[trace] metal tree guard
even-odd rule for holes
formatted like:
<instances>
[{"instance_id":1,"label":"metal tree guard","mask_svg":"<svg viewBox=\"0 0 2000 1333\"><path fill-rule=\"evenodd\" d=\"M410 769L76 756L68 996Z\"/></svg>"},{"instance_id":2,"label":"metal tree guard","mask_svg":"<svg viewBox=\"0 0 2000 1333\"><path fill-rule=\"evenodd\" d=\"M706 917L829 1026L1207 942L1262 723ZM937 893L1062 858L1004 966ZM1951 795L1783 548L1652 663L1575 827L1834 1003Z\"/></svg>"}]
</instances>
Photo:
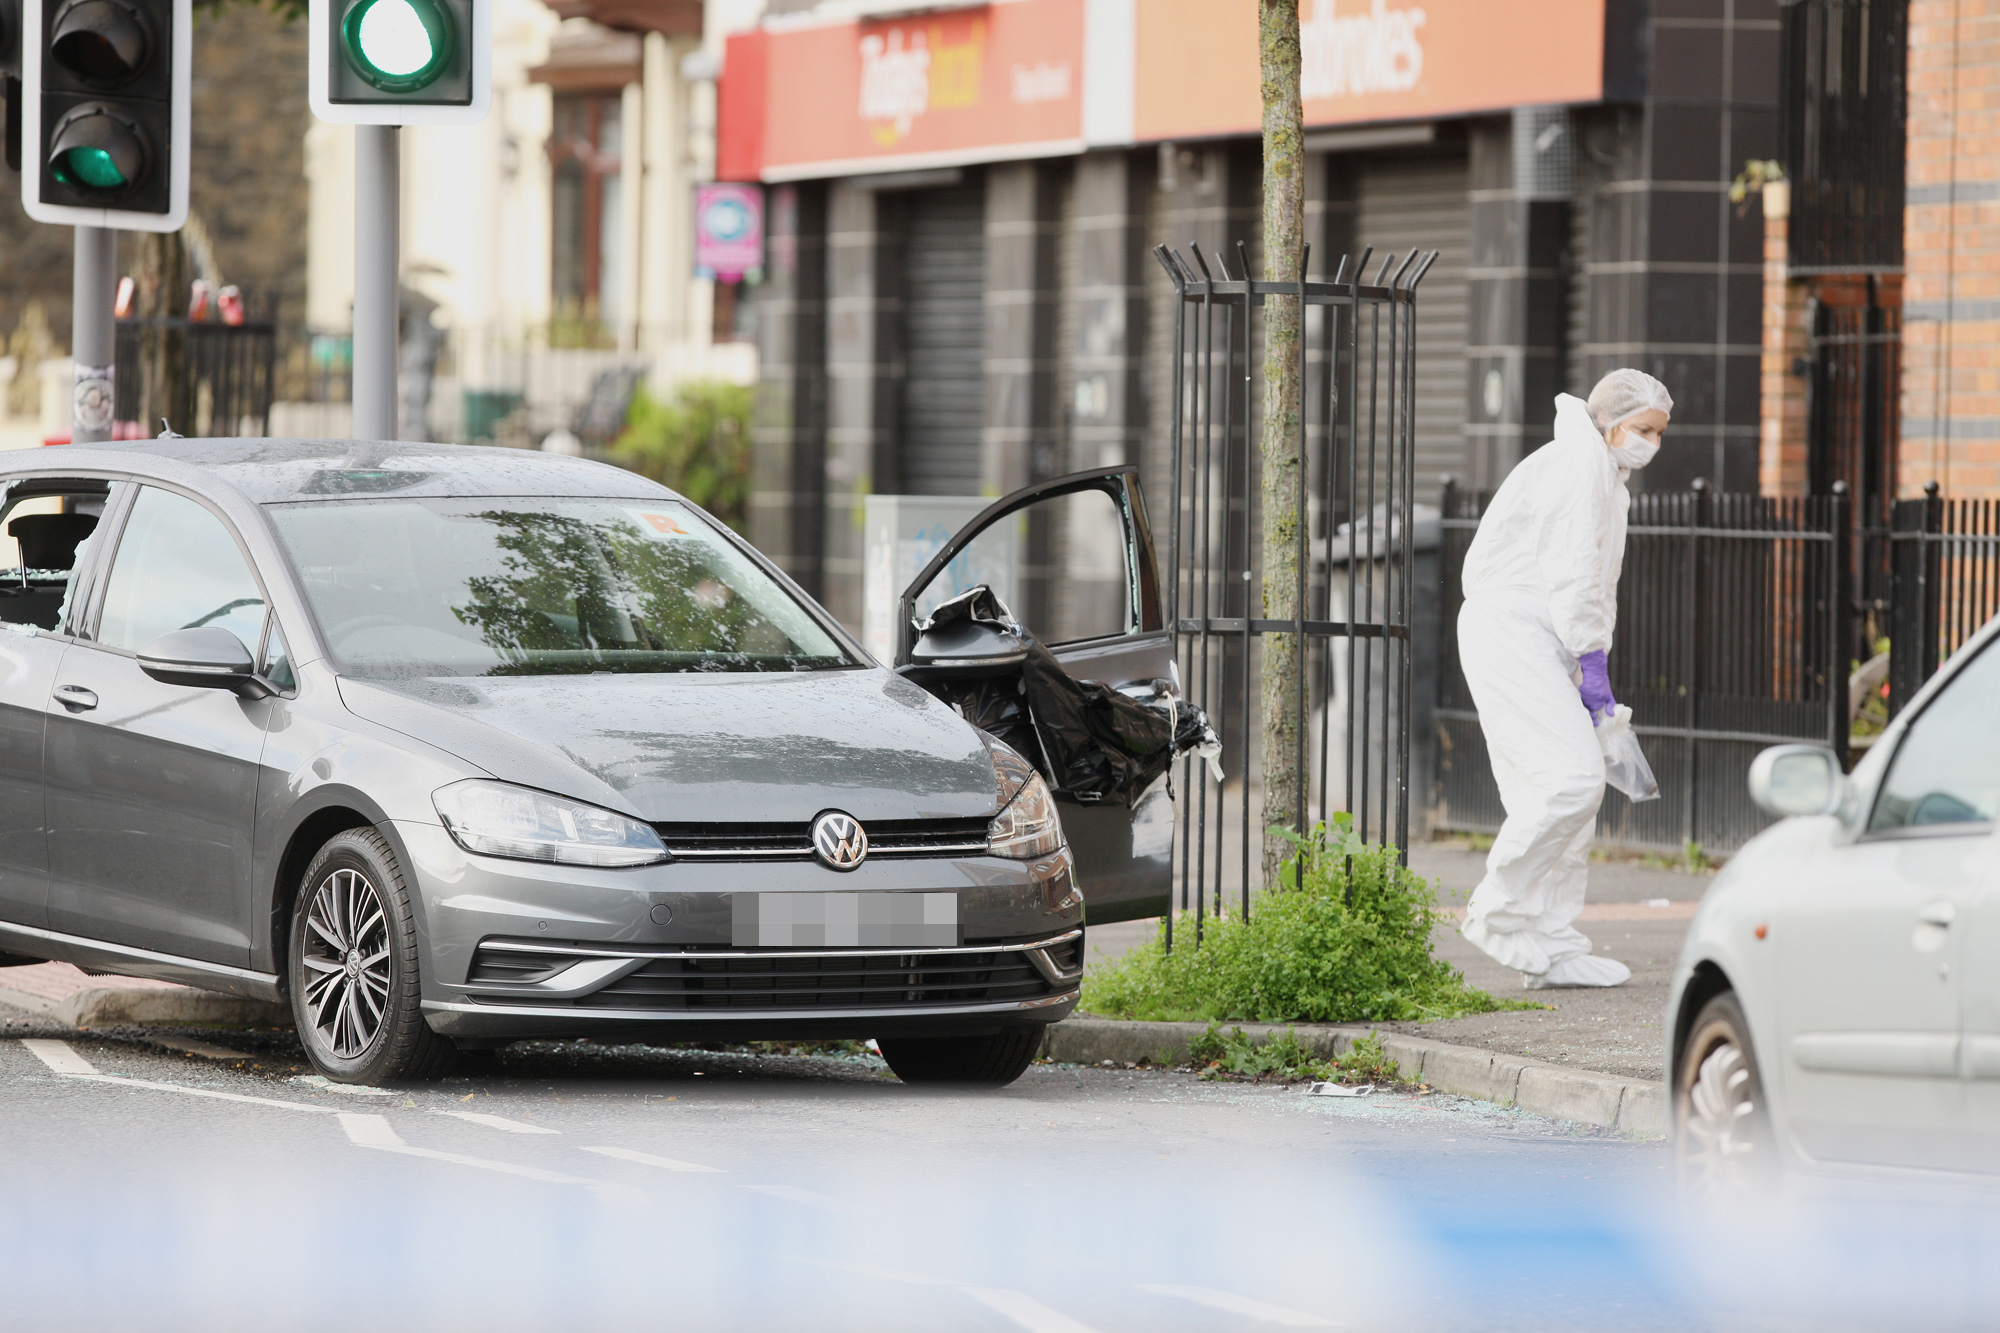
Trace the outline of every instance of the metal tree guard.
<instances>
[{"instance_id":1,"label":"metal tree guard","mask_svg":"<svg viewBox=\"0 0 2000 1333\"><path fill-rule=\"evenodd\" d=\"M1154 250L1176 291L1172 368L1169 622L1174 628L1184 691L1218 725L1233 772L1215 793L1211 823L1209 778L1192 755L1181 768L1179 906L1195 911L1197 944L1209 909L1222 913L1228 888L1237 889L1244 920L1249 917L1260 766L1255 750L1261 635L1295 634L1301 647L1296 708L1298 797L1290 811L1260 811L1264 823L1288 823L1300 832L1344 809L1362 839L1407 848L1410 814L1416 289L1438 252L1390 254L1366 281L1373 248L1342 260L1331 282L1283 281L1250 280L1247 249L1237 244L1235 275L1220 252ZM1252 313L1273 297L1293 298L1299 336L1298 541L1292 558L1299 596L1289 615L1263 615L1259 532L1260 322Z\"/></svg>"}]
</instances>

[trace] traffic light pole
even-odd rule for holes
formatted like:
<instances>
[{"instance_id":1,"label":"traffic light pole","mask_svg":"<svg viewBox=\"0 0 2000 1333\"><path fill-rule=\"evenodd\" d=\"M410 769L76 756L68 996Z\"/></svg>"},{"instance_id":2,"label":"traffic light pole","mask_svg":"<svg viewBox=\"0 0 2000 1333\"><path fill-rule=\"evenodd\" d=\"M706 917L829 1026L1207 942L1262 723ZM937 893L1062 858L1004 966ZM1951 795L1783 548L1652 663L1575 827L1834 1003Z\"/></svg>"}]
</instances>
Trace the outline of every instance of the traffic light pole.
<instances>
[{"instance_id":1,"label":"traffic light pole","mask_svg":"<svg viewBox=\"0 0 2000 1333\"><path fill-rule=\"evenodd\" d=\"M388 440L396 438L397 402L398 305L400 206L400 127L362 124L355 129L356 197L354 325L352 363L352 437L358 440Z\"/></svg>"},{"instance_id":2,"label":"traffic light pole","mask_svg":"<svg viewBox=\"0 0 2000 1333\"><path fill-rule=\"evenodd\" d=\"M113 439L115 352L114 297L116 265L116 231L105 228L78 226L74 230L72 345L74 369L73 413L71 439L75 443L103 442Z\"/></svg>"}]
</instances>

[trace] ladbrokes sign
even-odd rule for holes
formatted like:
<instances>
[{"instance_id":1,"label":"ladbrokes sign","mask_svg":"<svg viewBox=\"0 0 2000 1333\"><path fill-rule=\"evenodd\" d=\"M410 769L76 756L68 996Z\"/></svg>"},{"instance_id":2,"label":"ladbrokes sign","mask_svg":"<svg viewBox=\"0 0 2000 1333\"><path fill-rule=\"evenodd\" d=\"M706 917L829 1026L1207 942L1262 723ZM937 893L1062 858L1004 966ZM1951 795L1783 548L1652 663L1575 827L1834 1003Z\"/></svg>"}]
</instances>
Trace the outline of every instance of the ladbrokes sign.
<instances>
[{"instance_id":1,"label":"ladbrokes sign","mask_svg":"<svg viewBox=\"0 0 2000 1333\"><path fill-rule=\"evenodd\" d=\"M1138 0L1096 8L1086 0L998 0L886 21L793 19L731 38L723 77L720 169L725 178L781 180L1070 153L1101 146L1256 132L1261 119L1256 0ZM1592 102L1602 97L1605 0L1301 0L1302 98L1309 127L1471 114L1521 105Z\"/></svg>"},{"instance_id":2,"label":"ladbrokes sign","mask_svg":"<svg viewBox=\"0 0 2000 1333\"><path fill-rule=\"evenodd\" d=\"M890 21L819 23L767 28L729 40L722 94L721 173L727 178L772 180L1081 151L1083 145L1080 91L1084 25L1082 0L1017 0Z\"/></svg>"}]
</instances>

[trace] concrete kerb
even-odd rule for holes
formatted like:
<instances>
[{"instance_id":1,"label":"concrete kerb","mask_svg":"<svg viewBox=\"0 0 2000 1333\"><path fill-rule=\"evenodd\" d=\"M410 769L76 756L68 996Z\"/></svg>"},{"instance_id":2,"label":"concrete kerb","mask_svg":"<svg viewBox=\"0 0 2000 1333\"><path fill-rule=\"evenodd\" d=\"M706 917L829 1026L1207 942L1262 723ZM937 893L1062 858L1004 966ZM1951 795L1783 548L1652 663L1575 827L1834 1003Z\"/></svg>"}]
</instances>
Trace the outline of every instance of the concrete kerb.
<instances>
[{"instance_id":1,"label":"concrete kerb","mask_svg":"<svg viewBox=\"0 0 2000 1333\"><path fill-rule=\"evenodd\" d=\"M1668 1131L1665 1087L1657 1081L1623 1078L1404 1035L1383 1034L1380 1038L1386 1056L1395 1061L1404 1077L1453 1094L1514 1106L1538 1114L1606 1128L1639 1137L1661 1137ZM1207 1030L1204 1023L1128 1022L1076 1016L1050 1027L1041 1052L1052 1060L1081 1064L1149 1062L1178 1065L1187 1059L1190 1042ZM1321 1059L1344 1055L1358 1038L1369 1036L1370 1028L1350 1025L1274 1025L1246 1023L1225 1025L1262 1040L1288 1029Z\"/></svg>"},{"instance_id":2,"label":"concrete kerb","mask_svg":"<svg viewBox=\"0 0 2000 1333\"><path fill-rule=\"evenodd\" d=\"M118 1026L198 1026L265 1027L290 1026L293 1020L288 1006L192 989L137 989L108 987L83 990L58 1000L0 987L0 1001L78 1028L98 1028Z\"/></svg>"}]
</instances>

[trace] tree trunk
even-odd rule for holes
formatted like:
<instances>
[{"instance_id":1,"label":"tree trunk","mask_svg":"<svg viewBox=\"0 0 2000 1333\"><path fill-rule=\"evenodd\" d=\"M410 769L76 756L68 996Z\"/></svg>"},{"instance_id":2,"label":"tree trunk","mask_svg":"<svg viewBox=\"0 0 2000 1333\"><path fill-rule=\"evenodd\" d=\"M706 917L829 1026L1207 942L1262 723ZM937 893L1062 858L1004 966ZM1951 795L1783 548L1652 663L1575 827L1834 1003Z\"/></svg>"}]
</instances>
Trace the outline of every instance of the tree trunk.
<instances>
[{"instance_id":1,"label":"tree trunk","mask_svg":"<svg viewBox=\"0 0 2000 1333\"><path fill-rule=\"evenodd\" d=\"M140 334L138 367L138 419L143 435L157 435L164 421L183 434L195 434L192 387L187 364L185 334L178 328L145 327ZM136 233L137 251L134 267L135 315L147 319L186 319L192 278L186 245L180 233Z\"/></svg>"},{"instance_id":2,"label":"tree trunk","mask_svg":"<svg viewBox=\"0 0 2000 1333\"><path fill-rule=\"evenodd\" d=\"M1297 557L1300 528L1300 316L1297 297L1270 297L1265 302L1264 394L1261 444L1262 616L1289 620L1299 614L1301 590ZM1304 154L1301 94L1301 39L1297 0L1259 0L1263 115L1263 255L1267 281L1298 281L1304 254ZM1261 707L1264 826L1292 826L1298 823L1306 776L1299 752L1298 692L1302 684L1301 644L1294 634L1262 635ZM1263 884L1273 887L1289 844L1268 832L1263 836Z\"/></svg>"}]
</instances>

